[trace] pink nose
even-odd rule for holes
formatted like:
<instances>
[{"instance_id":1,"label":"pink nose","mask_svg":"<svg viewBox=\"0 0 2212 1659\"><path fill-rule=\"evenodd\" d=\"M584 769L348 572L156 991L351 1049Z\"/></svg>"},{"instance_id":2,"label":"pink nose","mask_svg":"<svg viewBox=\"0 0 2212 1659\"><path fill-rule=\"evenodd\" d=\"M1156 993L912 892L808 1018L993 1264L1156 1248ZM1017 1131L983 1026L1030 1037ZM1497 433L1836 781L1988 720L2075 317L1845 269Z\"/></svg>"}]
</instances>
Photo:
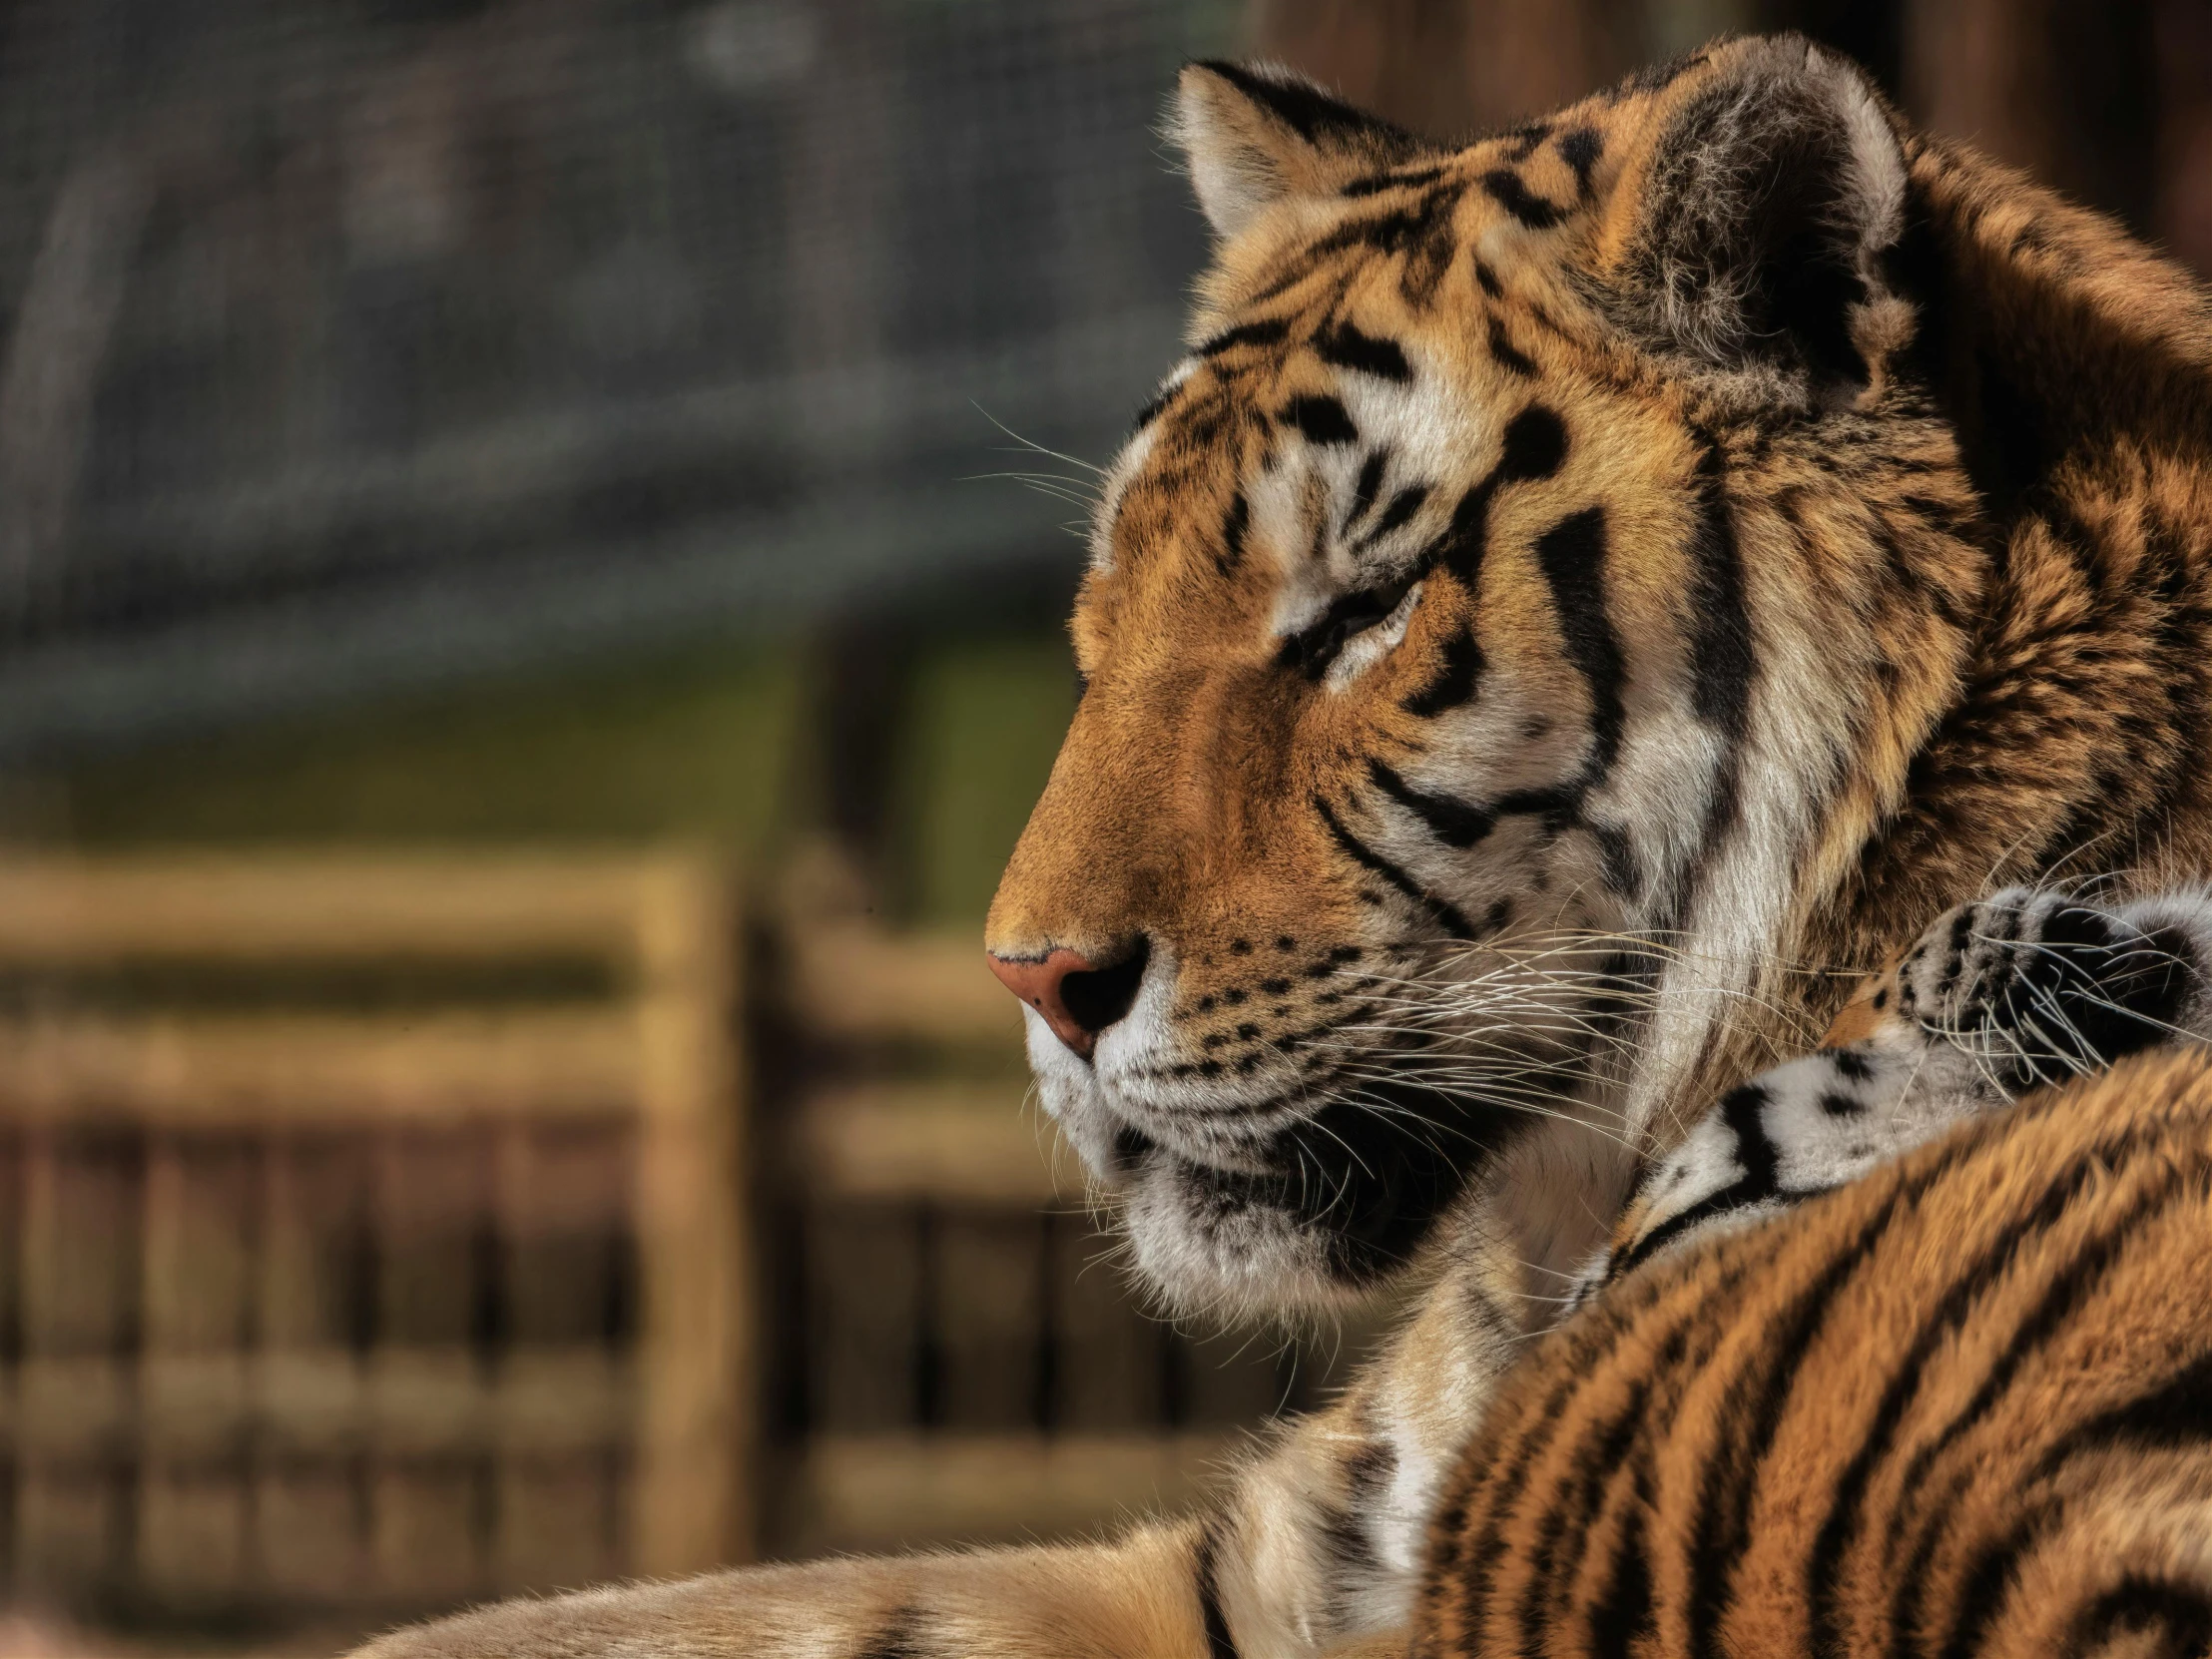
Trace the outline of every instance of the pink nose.
<instances>
[{"instance_id":1,"label":"pink nose","mask_svg":"<svg viewBox=\"0 0 2212 1659\"><path fill-rule=\"evenodd\" d=\"M1040 959L1006 958L991 953L986 957L993 973L1026 1004L1038 1010L1058 1039L1075 1054L1086 1059L1093 1054L1098 1036L1128 1012L1141 981L1148 952L1141 943L1114 965L1103 969L1072 950L1057 947Z\"/></svg>"}]
</instances>

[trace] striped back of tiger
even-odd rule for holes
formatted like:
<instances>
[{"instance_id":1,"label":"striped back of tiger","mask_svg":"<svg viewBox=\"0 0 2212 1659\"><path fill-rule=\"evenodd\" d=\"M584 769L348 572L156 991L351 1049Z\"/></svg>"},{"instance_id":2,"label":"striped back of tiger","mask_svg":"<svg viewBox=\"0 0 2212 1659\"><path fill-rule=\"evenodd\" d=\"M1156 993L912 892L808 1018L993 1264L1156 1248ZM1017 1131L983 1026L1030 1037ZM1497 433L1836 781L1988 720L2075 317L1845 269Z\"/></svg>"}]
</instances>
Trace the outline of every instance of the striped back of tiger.
<instances>
[{"instance_id":1,"label":"striped back of tiger","mask_svg":"<svg viewBox=\"0 0 2212 1659\"><path fill-rule=\"evenodd\" d=\"M1970 1127L1778 1222L1648 1267L1532 1351L1490 1413L1438 1513L1414 1648L1418 1654L2206 1654L2212 1635L2212 1057L2165 1050Z\"/></svg>"}]
</instances>

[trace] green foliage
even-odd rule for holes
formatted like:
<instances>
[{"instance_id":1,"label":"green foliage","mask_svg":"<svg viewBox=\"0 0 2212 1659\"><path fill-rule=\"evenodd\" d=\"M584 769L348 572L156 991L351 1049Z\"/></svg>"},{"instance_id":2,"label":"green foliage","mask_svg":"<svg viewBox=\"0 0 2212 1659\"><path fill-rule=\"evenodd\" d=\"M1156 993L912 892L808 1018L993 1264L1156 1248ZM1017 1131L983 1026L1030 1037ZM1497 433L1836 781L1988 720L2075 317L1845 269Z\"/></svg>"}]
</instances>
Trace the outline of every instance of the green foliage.
<instances>
[{"instance_id":1,"label":"green foliage","mask_svg":"<svg viewBox=\"0 0 2212 1659\"><path fill-rule=\"evenodd\" d=\"M917 921L979 926L1001 869L1045 781L1074 709L1073 684L1066 641L1052 636L965 642L941 647L919 659L909 693L906 740L901 746L898 839L905 851L907 907Z\"/></svg>"},{"instance_id":2,"label":"green foliage","mask_svg":"<svg viewBox=\"0 0 2212 1659\"><path fill-rule=\"evenodd\" d=\"M85 768L65 779L68 834L87 845L194 842L446 841L528 838L587 840L696 835L753 856L766 852L785 828L800 682L792 654L749 645L723 647L652 668L481 686L420 702L170 747Z\"/></svg>"}]
</instances>

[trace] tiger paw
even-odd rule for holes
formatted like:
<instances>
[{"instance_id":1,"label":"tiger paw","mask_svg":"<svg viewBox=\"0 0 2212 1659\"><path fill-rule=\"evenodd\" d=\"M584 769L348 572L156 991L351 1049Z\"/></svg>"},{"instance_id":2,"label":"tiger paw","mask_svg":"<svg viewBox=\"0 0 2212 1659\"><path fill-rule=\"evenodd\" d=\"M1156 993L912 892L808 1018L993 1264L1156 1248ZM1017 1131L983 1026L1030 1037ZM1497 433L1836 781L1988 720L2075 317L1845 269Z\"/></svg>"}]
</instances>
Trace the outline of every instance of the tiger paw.
<instances>
[{"instance_id":1,"label":"tiger paw","mask_svg":"<svg viewBox=\"0 0 2212 1659\"><path fill-rule=\"evenodd\" d=\"M1947 1044L1967 1054L2007 1095L2104 1067L2121 1056L2178 1036L2199 1035L2204 961L2212 960L2212 905L2193 895L2170 895L2107 909L2059 891L2009 888L1950 910L1854 1002L1873 1035L1886 1029Z\"/></svg>"}]
</instances>

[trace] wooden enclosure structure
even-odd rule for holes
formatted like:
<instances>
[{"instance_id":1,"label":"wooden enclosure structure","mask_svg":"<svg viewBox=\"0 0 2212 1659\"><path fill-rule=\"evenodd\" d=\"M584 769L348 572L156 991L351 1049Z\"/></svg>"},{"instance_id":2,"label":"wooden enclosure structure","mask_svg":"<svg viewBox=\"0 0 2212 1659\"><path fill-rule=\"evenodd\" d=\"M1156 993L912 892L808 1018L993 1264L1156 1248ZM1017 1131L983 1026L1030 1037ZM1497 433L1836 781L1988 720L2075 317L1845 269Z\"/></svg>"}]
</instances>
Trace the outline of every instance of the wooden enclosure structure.
<instances>
[{"instance_id":1,"label":"wooden enclosure structure","mask_svg":"<svg viewBox=\"0 0 2212 1659\"><path fill-rule=\"evenodd\" d=\"M486 1596L773 1556L1074 1533L1186 1496L1235 1430L1311 1397L1322 1373L1267 1344L1199 1344L1134 1307L1058 1136L1025 1104L1019 1016L968 936L892 933L865 915L770 895L742 926L736 880L710 856L491 854L463 857L209 856L0 862L0 1600L191 1627L215 1620L345 1631Z\"/></svg>"},{"instance_id":2,"label":"wooden enclosure structure","mask_svg":"<svg viewBox=\"0 0 2212 1659\"><path fill-rule=\"evenodd\" d=\"M1137 1306L1086 1198L1080 1165L1029 1097L1018 1007L985 968L974 934L889 933L863 915L794 911L776 916L755 982L759 1006L757 1149L770 1180L759 1204L774 1244L762 1350L771 1369L764 1426L763 1531L778 1556L1078 1535L1134 1511L1184 1502L1217 1464L1230 1433L1311 1397L1321 1375L1267 1341L1195 1341Z\"/></svg>"},{"instance_id":3,"label":"wooden enclosure structure","mask_svg":"<svg viewBox=\"0 0 2212 1659\"><path fill-rule=\"evenodd\" d=\"M156 1617L386 1617L507 1590L702 1567L750 1552L749 1284L739 1183L736 921L727 884L710 861L679 856L332 860L259 857L0 864L0 1562L13 1599Z\"/></svg>"}]
</instances>

